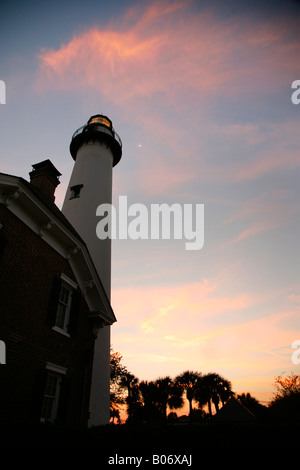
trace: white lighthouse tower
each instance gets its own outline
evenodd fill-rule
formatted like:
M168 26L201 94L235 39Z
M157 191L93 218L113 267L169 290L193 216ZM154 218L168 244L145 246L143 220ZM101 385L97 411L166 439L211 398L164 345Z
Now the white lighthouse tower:
M100 204L112 204L112 168L120 161L122 154L122 145L121 140L113 128L111 120L106 116L98 114L91 117L88 122L74 133L70 145L70 152L75 162L69 185L62 208L62 212L84 240L94 262L95 266L108 298L110 301L111 279L111 238L99 239L96 234L96 226L98 221L96 217L96 209ZM99 330L95 343L90 405L90 418L89 425L108 424L110 417L110 392L109 388L110 376L110 326L106 325Z

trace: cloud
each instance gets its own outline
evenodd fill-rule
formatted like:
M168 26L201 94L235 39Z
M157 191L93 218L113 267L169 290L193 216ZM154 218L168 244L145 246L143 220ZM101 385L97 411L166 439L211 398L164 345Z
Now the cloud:
M122 120L130 122L131 128L139 128L148 136L139 153L134 152L135 163L126 176L127 185L149 196L156 194L170 194L192 182L245 181L257 178L275 170L292 170L300 165L297 123L262 125L258 123L229 123L220 123L219 117L230 103L256 101L284 90L298 72L295 57L300 55L300 29L296 18L257 16L239 14L232 18L220 16L212 9L199 8L194 1L155 1L149 4L138 3L121 17L117 17L104 28L93 27L75 36L57 49L42 50L38 57L39 67L36 85L41 92L60 90L91 95L114 105L122 112ZM218 161L209 158L214 145L218 145ZM236 153L239 148L241 155L239 159L223 158ZM292 148L291 142L298 145Z
M247 308L252 305L254 301L248 294L242 293L231 296L225 295L220 292L218 285L204 279L202 282L195 282L191 284L171 287L148 287L117 289L113 290L113 304L116 311L120 311L120 322L124 321L124 318L142 334L151 334L161 332L168 336L178 329L182 323L183 319L189 324L189 328L194 326L196 332L203 324L208 324L216 317L221 318L227 312L239 311Z
M239 21L227 19L222 20L209 11L199 11L193 2L172 2L164 1L137 8L137 13L131 8L124 17L102 29L94 27L81 34L76 36L57 50L42 51L39 56L40 66L39 87L77 88L91 87L119 105L134 101L141 97L148 97L160 93L169 98L185 99L187 95L201 97L204 101L209 96L221 96L226 89L226 94L273 90L283 85L295 69L294 58L300 51L299 33L295 21L290 21L288 32L286 23L279 19L269 22L264 19L254 25L249 18L240 17Z
M230 218L225 221L225 224L234 223L237 228L242 224L246 224L246 228L242 229L237 236L232 239L231 243L235 243L260 233L279 228L288 225L289 222L294 220L293 217L298 210L297 202L291 200L291 196L288 190L283 190L279 191L269 190L254 198L250 199L239 205L239 209L230 216Z
M268 395L264 399L269 399L274 377L284 370L290 370L293 366L291 359L292 351L291 344L296 339L295 330L298 320L299 313L293 304L287 309L276 304L276 298L273 298L273 313L264 316L261 306L262 299L255 299L245 293L223 296L222 286L205 279L201 282L172 288L151 287L135 289L118 289L113 292L113 303L118 313L118 322L112 330L112 344L116 343L122 352L127 367L141 379L151 380L164 375L174 376L188 368L197 370L203 373L214 371L223 375L233 382L234 390L241 392L246 391L257 392ZM243 311L248 311L246 322ZM261 310L258 319L254 314Z
M294 293L289 295L289 299L293 302L298 303L296 304L300 304L300 294L296 294Z
M271 145L271 152L270 149L262 154L260 153L249 162L240 164L236 166L233 179L237 181L249 180L268 174L273 171L280 170L284 170L286 171L295 169L300 166L300 159L298 151L288 151L286 146L282 151L275 149ZM283 140L287 143L287 137Z
M298 149L300 144L298 129L299 123L297 119L278 122L272 122L272 117L266 117L263 122L258 118L252 122L226 123L228 122L216 123L213 119L204 125L202 143L203 148L208 150L208 154L203 160L198 176L201 180L218 182L224 180L235 183L257 179L276 172L291 172L298 169L300 165L300 157ZM246 110L244 116L248 116Z

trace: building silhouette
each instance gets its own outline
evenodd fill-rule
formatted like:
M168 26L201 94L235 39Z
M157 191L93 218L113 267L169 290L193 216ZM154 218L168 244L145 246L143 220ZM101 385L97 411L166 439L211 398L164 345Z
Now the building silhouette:
M246 422L251 422L256 420L256 416L244 405L240 401L234 397L231 397L224 405L223 407L219 409L217 413L214 416L214 422L233 422L237 423Z
M110 240L95 240L93 236L96 230L95 205L111 201L111 195L112 167L121 157L121 141L114 131L110 120L106 116L96 115L73 135L70 148L75 164L62 211L55 205L55 189L59 183L60 173L48 159L33 165L29 181L17 176L0 173L0 340L4 342L6 349L6 362L0 369L0 415L2 425L45 421L58 422L74 427L109 423L109 383L110 327L116 320L110 301Z

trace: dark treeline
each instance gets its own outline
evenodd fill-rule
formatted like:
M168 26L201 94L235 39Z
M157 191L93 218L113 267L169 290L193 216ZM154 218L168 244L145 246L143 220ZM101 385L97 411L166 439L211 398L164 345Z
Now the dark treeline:
M274 382L275 392L273 398L266 407L248 393L237 395L232 389L231 382L220 375L216 373L203 374L197 371L187 370L173 378L167 376L151 381L141 381L122 364L122 357L120 353L111 350L111 423L120 422L120 409L126 407L127 417L126 423L141 422L145 423L166 422L175 422L178 418L176 411L182 409L186 402L188 403L188 418L190 423L209 421L230 398L234 397L252 413L256 418L279 422L300 422L300 376L293 374L275 377Z
M122 357L119 353L111 350L111 423L120 422L120 409L126 407L127 417L126 423L142 422L146 423L163 422L175 422L178 418L176 411L182 409L184 405L188 403L188 418L189 422L209 421L230 398L234 397L258 418L287 416L286 411L288 401L298 406L298 414L294 407L291 412L293 417L300 416L299 406L300 402L300 377L292 375L285 379L279 376L275 380L275 385L277 392L267 407L261 404L247 392L240 395L235 394L232 388L231 382L215 372L204 374L197 371L187 370L173 378L169 376L161 377L151 381L141 381L122 364Z

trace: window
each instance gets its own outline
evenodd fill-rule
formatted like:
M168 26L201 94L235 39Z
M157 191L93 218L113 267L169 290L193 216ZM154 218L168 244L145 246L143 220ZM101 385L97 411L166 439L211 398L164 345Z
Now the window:
M50 295L46 320L48 325L52 327L54 330L67 336L71 334L75 333L76 329L78 316L81 302L81 295L76 283L63 274L58 275L60 276L55 276L53 280L52 290Z
M60 294L59 298L57 311L55 323L55 326L63 330L67 330L67 328L69 320L71 304L72 296L72 289L67 286L64 282L61 286Z
M42 405L40 417L40 420L44 422L47 421L54 422L58 417L59 408L61 408L62 391L62 387L65 376L67 370L64 368L55 364L47 363L45 373L46 373L46 377L43 395Z
M70 188L71 194L69 199L79 198L80 196L81 189L83 188L83 184L77 184L79 185L75 185L71 187Z
M108 119L103 116L95 116L89 119L88 124L102 124L110 128L112 127L111 123Z
M49 373L47 376L44 396L43 401L41 416L41 421L54 421L56 417L59 398L59 396L61 377L57 374L53 373Z

